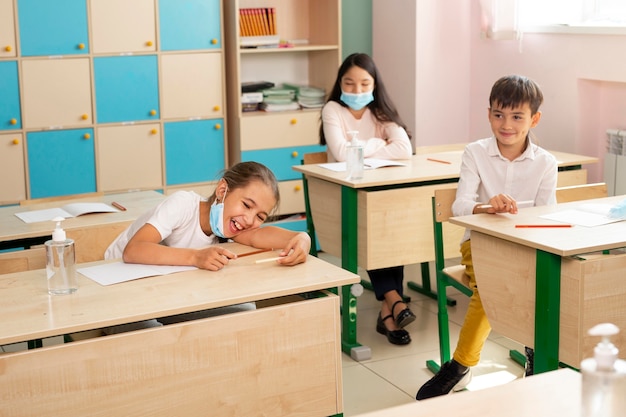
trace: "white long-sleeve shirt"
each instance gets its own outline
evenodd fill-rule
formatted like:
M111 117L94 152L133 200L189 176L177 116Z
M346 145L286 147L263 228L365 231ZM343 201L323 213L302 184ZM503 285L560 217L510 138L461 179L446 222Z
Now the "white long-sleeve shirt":
M466 146L462 158L459 181L455 200L452 207L453 215L459 216L472 214L474 207L479 203L486 203L495 195L504 193L510 195L517 201L534 200L534 206L556 204L557 161L553 155L531 142L522 155L511 162L501 155L495 136L473 142ZM470 231L466 230L462 243L470 238Z
M406 131L395 123L391 122L380 123L367 108L360 119L356 119L347 108L334 101L330 101L322 108L322 119L324 132L327 144L328 162L345 161L347 156L347 147L351 138L347 131L358 131L358 139L364 144L364 158L395 159L411 159L412 151L410 140Z

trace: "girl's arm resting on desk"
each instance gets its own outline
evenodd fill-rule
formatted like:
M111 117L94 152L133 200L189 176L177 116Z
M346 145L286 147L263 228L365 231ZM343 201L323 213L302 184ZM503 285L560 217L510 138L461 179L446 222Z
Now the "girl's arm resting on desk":
M151 224L146 224L133 236L126 246L123 253L123 260L127 263L135 263L160 265L194 266L201 269L216 271L221 269L228 264L229 260L235 258L236 254L220 246L212 246L202 249L178 248L170 247L160 244L162 239L160 233Z
M290 266L305 262L309 252L311 244L310 238L308 234L304 232L295 232L275 226L267 226L244 232L232 239L236 242L262 249L269 248L282 250L278 255L282 257L276 262L282 265Z

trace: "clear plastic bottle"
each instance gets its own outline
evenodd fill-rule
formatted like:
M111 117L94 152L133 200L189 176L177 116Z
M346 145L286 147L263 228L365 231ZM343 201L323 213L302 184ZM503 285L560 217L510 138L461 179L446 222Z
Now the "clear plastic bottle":
M613 417L624 416L626 412L626 361L618 359L618 349L609 339L618 333L619 329L612 323L603 323L595 326L588 331L591 336L601 336L602 340L594 349L594 357L585 359L581 362L582 384L582 410L581 417Z
M353 180L363 179L364 163L364 152L362 143L357 139L358 131L348 131L347 133L352 136L351 140L347 148L347 165L348 179Z
M78 287L76 276L75 253L74 240L67 239L65 231L61 227L61 222L66 219L58 217L53 219L56 223L56 227L52 234L52 239L45 242L46 255L47 259L46 267L48 288L48 293L52 295L59 295L70 294L76 291Z

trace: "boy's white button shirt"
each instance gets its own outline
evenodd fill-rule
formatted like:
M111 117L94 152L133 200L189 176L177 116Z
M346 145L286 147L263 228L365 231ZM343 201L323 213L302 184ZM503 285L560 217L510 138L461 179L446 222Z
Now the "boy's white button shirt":
M524 152L512 162L502 156L497 145L497 139L494 136L469 143L463 153L456 199L452 208L454 216L471 215L476 203L486 203L492 197L498 194L507 194L511 196L517 201L532 200L535 206L556 204L556 197L555 193L557 178L558 167L556 158L550 153L531 142ZM461 242L468 240L471 234L467 229Z

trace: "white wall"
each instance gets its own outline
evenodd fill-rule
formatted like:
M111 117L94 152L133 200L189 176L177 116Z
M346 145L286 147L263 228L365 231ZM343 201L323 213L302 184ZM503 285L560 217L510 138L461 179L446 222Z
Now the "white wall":
M626 60L623 55L626 48L626 35L579 35L526 33L521 42L516 41L483 39L480 33L480 9L478 0L373 0L373 55L385 76L385 81L405 121L413 123L413 131L418 145L427 145L466 142L490 135L487 117L488 96L493 82L505 74L516 73L528 76L540 84L545 96L542 121L535 130L541 145L549 149L601 157L601 164L589 165L589 182L602 181L602 161L606 147L606 128L626 129ZM392 33L395 37L404 36L406 41L389 43L384 36ZM413 116L403 116L406 106Z

